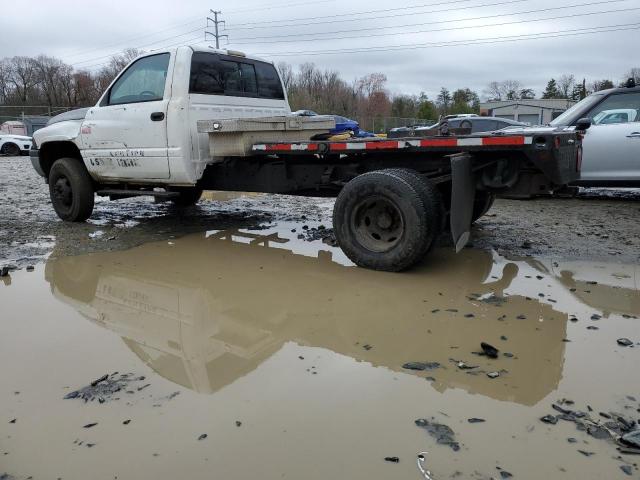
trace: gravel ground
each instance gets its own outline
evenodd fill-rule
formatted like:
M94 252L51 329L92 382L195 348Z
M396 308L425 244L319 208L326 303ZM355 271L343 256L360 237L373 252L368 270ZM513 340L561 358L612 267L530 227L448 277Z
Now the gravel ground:
M68 224L59 220L52 209L48 195L48 187L32 168L27 157L0 157L0 266L11 265L22 267L38 263L54 251L56 255L71 255L101 250L124 249L150 241L165 239L199 231L232 227L255 228L281 220L330 224L332 201L327 199L268 195L252 195L242 196L207 194L198 206L182 210L175 209L170 203L155 203L148 197L111 202L99 198L94 213L88 223ZM613 256L619 262L637 262L640 258L640 190L616 190L591 189L582 191L578 198L570 199L542 198L528 201L498 200L487 216L483 217L474 228L472 247L493 248L503 255L521 256L540 255L569 258L609 259ZM450 241L444 235L440 243L446 244Z

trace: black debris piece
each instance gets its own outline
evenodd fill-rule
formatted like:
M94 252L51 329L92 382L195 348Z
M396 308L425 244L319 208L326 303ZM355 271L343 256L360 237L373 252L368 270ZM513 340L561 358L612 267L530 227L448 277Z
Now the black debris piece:
M91 428L97 425L99 423L95 422L94 423L90 423L83 426L83 428L87 429L90 428Z
M243 424L242 423L241 421L237 421L236 419L235 424L238 428L239 427Z
M399 463L399 458L395 456L391 457L385 457L384 461L394 463Z
M11 424L15 424L17 420L16 418L13 419L8 422Z
M554 425L556 424L558 420L555 416L551 415L546 415L542 417L541 416L540 420L545 423Z
M420 371L429 370L433 370L439 368L441 365L437 362L408 362L401 367L404 369Z
M467 421L472 424L478 423L482 423L486 421L486 420L481 418L477 418L473 417L474 418L469 418Z
M486 356L493 359L498 358L499 350L493 346L485 342L481 342L481 346L482 350Z
M198 438L199 441L207 438L209 436L206 433L205 434L201 434Z
M630 339L626 338L619 338L617 341L618 344L624 347L632 346L633 344L633 343Z
M513 477L513 475L509 472L505 470L501 470L500 473L501 478L503 479L507 479Z
M132 420L128 419L124 421L123 422L124 425L128 425L131 421Z
M587 457L589 457L595 454L595 452L591 452L583 450L578 450L578 452Z
M419 427L423 428L434 438L435 438L438 444L447 445L455 451L459 451L460 447L458 442L455 441L455 433L451 428L445 425L430 421L426 419L419 419L414 422Z

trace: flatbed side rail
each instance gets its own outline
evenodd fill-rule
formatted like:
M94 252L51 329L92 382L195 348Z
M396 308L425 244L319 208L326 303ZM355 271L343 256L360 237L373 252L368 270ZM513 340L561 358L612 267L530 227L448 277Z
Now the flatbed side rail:
M323 141L260 143L252 145L252 152L258 155L276 153L298 153L305 152L317 154L332 153L359 152L410 150L451 149L481 147L517 147L533 144L533 136L523 135L510 135L508 136L459 137L437 137L418 139L373 140L369 141Z

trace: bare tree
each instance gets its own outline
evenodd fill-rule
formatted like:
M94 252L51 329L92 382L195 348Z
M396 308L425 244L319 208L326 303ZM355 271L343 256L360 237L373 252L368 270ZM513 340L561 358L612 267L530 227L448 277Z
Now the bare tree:
M575 78L573 74L565 74L560 76L557 82L557 86L562 98L566 98L568 99L571 95L573 91L575 84Z

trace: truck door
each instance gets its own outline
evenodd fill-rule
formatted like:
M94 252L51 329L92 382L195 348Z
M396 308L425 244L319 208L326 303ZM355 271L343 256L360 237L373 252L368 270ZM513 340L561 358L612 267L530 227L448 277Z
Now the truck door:
M127 68L112 85L103 97L99 105L90 109L81 127L81 140L83 147L83 156L88 169L99 178L112 179L168 179L170 175L169 167L166 123L167 107L171 93L171 80L167 81L171 56L168 52L139 58Z
M640 92L613 93L593 109L587 116L592 119L592 126L587 130L583 142L583 158L581 180L640 181Z

